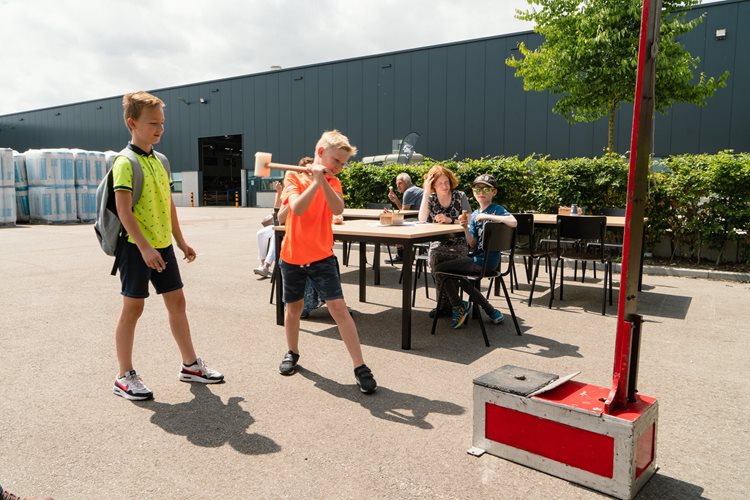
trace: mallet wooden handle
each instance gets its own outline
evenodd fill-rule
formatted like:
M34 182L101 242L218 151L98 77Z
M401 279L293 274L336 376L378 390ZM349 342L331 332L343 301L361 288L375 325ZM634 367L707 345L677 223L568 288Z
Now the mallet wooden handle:
M275 163L273 162L266 165L270 169L290 171L301 172L305 172L309 171L309 168L305 166L306 167L285 164Z

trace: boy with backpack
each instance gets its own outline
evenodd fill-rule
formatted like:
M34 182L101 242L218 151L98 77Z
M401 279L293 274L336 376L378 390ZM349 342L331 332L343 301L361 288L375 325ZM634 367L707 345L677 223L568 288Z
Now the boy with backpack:
M286 224L286 233L282 243L279 264L281 270L283 286L283 300L286 306L285 319L285 331L288 349L278 369L283 376L295 374L299 357L299 340L300 318L304 305L304 296L307 279L311 280L321 299L325 301L329 312L335 321L353 363L355 380L361 392L371 394L376 390L377 384L370 369L364 363L357 329L345 303L338 268L338 263L333 251L332 216L341 214L345 208L341 184L336 175L342 171L346 162L358 151L349 142L348 138L336 130L324 132L316 145L314 159L307 172L287 174L282 199L289 209Z
M171 179L165 167L153 149L153 145L159 143L164 130L164 102L147 92L134 92L123 96L124 120L132 138L127 147L135 154L138 163L134 165L128 157L119 154L112 166L111 179L118 216L128 240L118 245L116 260L120 274L123 303L115 334L119 371L114 383L114 394L130 400L143 400L152 398L153 394L143 383L133 367L132 354L136 324L143 311L145 298L149 296L149 281L153 284L157 294L161 294L168 312L170 327L182 358L182 364L178 376L180 381L212 384L222 382L224 378L222 374L206 366L205 362L196 355L192 342L179 269L172 243L173 238L189 264L196 259L196 253L183 237L170 191ZM141 192L134 204L134 179L142 172Z

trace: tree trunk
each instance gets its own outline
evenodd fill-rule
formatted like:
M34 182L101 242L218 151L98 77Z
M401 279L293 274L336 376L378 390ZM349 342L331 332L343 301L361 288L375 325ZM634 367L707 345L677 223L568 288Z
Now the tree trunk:
M614 153L614 138L615 120L615 116L617 101L613 99L610 106L608 121L608 132L607 153Z

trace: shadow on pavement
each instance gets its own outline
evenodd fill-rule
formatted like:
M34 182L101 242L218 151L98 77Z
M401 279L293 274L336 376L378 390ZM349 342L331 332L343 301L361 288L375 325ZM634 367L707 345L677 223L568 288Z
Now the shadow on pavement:
M542 336L534 335L525 332L521 337L516 335L504 337L496 346L499 347L526 353L547 358L559 358L563 357L582 358L577 345L559 342L550 338Z
M242 454L255 455L280 452L281 448L270 438L254 433L250 434L245 431L254 421L253 417L239 405L245 398L237 397L230 397L226 405L222 402L221 398L210 391L209 387L203 384L191 384L190 391L196 396L190 402L171 404L154 401L136 402L137 405L152 411L151 422L171 434L185 436L190 443L204 447L220 447L227 444Z
M361 394L355 384L342 384L299 366L298 373L311 381L320 389L338 398L345 399L363 406L375 417L397 423L415 426L421 429L430 429L434 427L425 419L432 413L437 413L449 415L462 415L466 410L457 404L445 401L431 400L417 395L398 392L381 386L380 385L374 395Z
M484 345L478 321L472 320L464 327L454 330L449 327L447 318L439 318L435 335L430 334L432 321L424 311L413 311L412 334L412 350L408 351L401 350L399 311L387 310L373 314L354 312L353 317L357 326L361 343L365 345L464 364L470 364L491 352L495 348L511 349L548 358L571 357L582 358L577 345L563 343L544 336L530 334L532 327L525 325L522 317L517 317L523 336L516 335L511 318L507 314L504 324L494 325L485 319L485 325L491 344L489 348ZM316 317L301 321L301 331L314 335L332 339L340 340L338 329L329 314L323 309ZM306 327L305 321L318 325L331 325L319 331Z
M704 488L696 485L663 475L657 472L646 484L639 493L637 498L641 500L652 499L669 499L692 500L706 499L703 495Z

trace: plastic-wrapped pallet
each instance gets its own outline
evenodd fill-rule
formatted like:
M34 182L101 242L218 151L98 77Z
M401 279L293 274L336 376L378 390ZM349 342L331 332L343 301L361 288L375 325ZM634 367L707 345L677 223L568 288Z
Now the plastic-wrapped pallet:
M15 225L16 221L16 206L15 177L13 163L13 150L6 148L0 148L0 225Z
M78 219L83 222L90 222L96 220L96 190L100 181L106 173L107 169L107 160L104 153L96 151L72 150L74 155L75 175L75 184L77 215Z
M28 223L30 219L27 175L26 171L25 158L23 154L13 151L13 158L15 178L16 203L17 209L17 222L22 223Z
M109 171L111 168L118 153L119 152L111 151L113 150L109 150L104 152L104 154L106 158L106 171Z
M31 222L61 223L77 222L77 217L73 152L63 149L42 149L40 150L29 150L24 153L29 187L29 205Z

